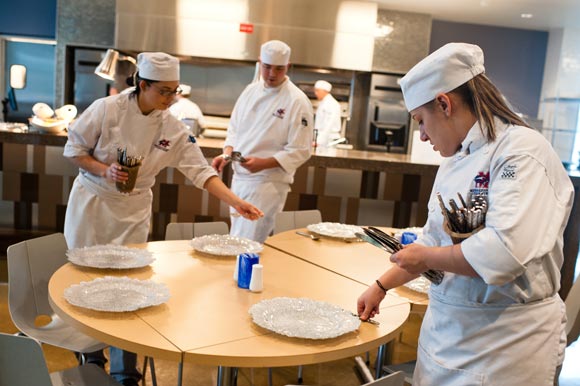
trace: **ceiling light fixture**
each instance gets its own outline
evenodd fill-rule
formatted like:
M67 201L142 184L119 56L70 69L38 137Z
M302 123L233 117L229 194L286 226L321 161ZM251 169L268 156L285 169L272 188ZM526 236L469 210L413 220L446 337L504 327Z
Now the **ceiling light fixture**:
M94 72L96 74L105 79L109 80L114 81L116 72L116 66L118 61L128 61L136 65L136 61L133 57L129 56L122 55L117 51L113 49L108 49L105 54L101 62L97 67Z

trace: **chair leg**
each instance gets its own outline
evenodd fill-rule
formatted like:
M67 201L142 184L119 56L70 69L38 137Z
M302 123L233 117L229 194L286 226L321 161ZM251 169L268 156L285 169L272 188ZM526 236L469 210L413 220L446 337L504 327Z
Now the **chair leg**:
M298 367L298 377L297 381L298 385L302 385L303 383L303 367L304 366L300 365Z
M151 357L145 356L144 360L143 369L143 385L145 385L145 378L148 362L150 365L151 381L153 386L157 386L156 375L155 370L154 359Z
M268 368L268 386L273 386L273 372L272 368Z

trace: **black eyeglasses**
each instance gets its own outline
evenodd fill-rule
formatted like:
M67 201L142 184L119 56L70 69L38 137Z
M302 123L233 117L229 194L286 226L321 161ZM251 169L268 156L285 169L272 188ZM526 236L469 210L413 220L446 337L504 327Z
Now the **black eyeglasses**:
M160 89L152 84L150 84L161 96L166 97L180 95L182 94L183 90L179 87L176 89L172 91L173 90L164 89Z

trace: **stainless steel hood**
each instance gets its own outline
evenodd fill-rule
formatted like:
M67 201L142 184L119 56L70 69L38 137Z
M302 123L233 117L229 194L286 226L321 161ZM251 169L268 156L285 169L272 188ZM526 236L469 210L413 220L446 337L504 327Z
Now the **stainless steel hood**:
M162 51L178 55L239 60L258 60L261 43L273 39L286 41L292 48L291 62L303 65L352 70L371 71L372 65L378 4L369 2L333 0L172 0L116 0L116 18L115 47L121 50L136 51Z

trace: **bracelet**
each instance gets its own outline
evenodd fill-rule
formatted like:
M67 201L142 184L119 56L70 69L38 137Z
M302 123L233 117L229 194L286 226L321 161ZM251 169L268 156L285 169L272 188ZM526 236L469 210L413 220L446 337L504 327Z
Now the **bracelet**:
M224 154L226 153L220 155L220 157L224 159L226 162L231 160L231 156L228 154Z
M383 290L386 294L387 290L378 279L375 281L379 288Z

